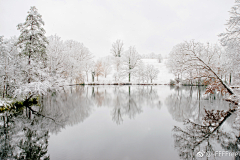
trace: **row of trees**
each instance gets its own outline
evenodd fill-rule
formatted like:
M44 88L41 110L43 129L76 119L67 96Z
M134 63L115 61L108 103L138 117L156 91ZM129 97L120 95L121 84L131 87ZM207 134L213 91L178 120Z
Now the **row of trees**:
M20 24L17 26L20 31L20 36L7 39L0 37L0 58L1 60L0 65L1 91L2 97L17 95L22 95L25 97L29 97L36 94L44 94L50 88L62 85L67 82L69 83L73 82L78 83L83 82L83 67L86 62L90 61L93 57L88 48L85 47L82 43L72 40L62 41L61 38L56 35L48 37L45 36L45 31L43 28L44 23L41 16L37 11L36 7L31 7L30 11L29 11L25 22Z
M123 78L127 77L129 82L131 82L131 79L135 79L139 83L145 83L151 81L151 84L154 79L157 79L157 76L159 72L159 70L152 65L144 65L144 63L140 59L147 58L142 55L139 54L134 46L130 46L125 52L123 46L123 41L119 40L118 40L112 44L112 47L111 52L113 56L112 58L114 70L115 70L114 77L115 81L119 81ZM159 64L162 60L162 59L161 55L156 55L153 53L150 54L151 58L158 59Z
M145 58L154 58L161 62L161 55L151 54L142 56L139 54L134 46L130 46L128 50L125 51L123 47L123 43L120 39L113 43L111 51L113 56L109 56L101 58L94 63L93 56L87 47L85 47L82 43L72 40L63 41L59 36L55 35L47 37L45 36L44 23L41 16L35 7L31 7L25 22L17 25L17 28L20 32L20 36L7 39L0 37L0 71L1 85L0 83L2 97L17 95L22 95L27 98L35 94L44 94L50 88L55 88L62 85L67 84L90 82L90 74L93 82L95 77L103 76L106 78L111 72L113 75L113 79L117 82L127 78L129 82L134 78L140 83L151 82L156 79L159 72L153 65L144 65L140 59Z
M187 41L179 44L173 47L172 51L170 52L168 62L167 64L171 71L173 73L176 75L177 79L184 79L189 80L192 84L192 81L197 80L197 81L201 80L201 77L211 77L213 73L210 73L208 68L205 66L207 65L218 74L222 78L224 77L226 81L227 79L226 75L230 73L227 67L228 62L226 61L226 57L227 57L226 53L222 47L216 44L212 45L208 43L206 44L205 44L191 40L192 41ZM203 63L198 59L200 59L205 63Z
M175 45L169 55L168 62L167 64L171 71L171 72L175 74L177 81L185 80L192 84L194 82L204 83L212 81L217 82L211 87L216 87L218 82L223 84L223 82L230 84L239 84L239 71L240 67L239 62L240 58L239 57L240 45L239 47L240 20L239 22L240 16L240 2L235 1L235 6L231 8L230 15L230 19L228 20L226 32L220 34L220 44L213 44L197 42L193 40L185 42Z
M141 83L145 83L152 82L157 79L157 76L159 72L158 68L157 68L153 65L145 65L141 59L157 59L159 63L163 60L160 54L158 55L151 53L148 55L141 55L139 54L134 46L129 46L128 50L124 50L123 45L124 47L123 41L119 40L115 40L117 41L112 44L112 47L110 52L113 55L100 58L95 62L93 60L87 61L84 62L82 67L84 72L85 77L85 81L90 82L94 82L96 76L97 80L97 82L100 76L104 77L110 80L112 78L113 78L113 82L127 81L131 83L134 78L135 82ZM113 77L106 77L110 75L110 73ZM91 79L89 79L89 75L91 75Z

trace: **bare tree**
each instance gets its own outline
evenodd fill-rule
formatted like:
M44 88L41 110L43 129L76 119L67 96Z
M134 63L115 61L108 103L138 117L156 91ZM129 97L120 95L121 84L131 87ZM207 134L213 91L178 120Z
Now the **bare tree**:
M229 109L228 111L218 110L206 110L205 108L205 115L201 123L196 123L189 120L185 120L184 127L185 125L185 129L179 128L181 127L174 126L173 132L175 147L179 152L179 156L183 159L195 159L197 154L198 157L199 151L203 154L207 151L206 155L208 156L207 152L208 153L213 153L214 151L213 142L215 142L220 143L222 147L223 146L228 150L233 148L232 152L233 151L239 150L239 147L235 144L232 143L232 141L236 143L236 142L239 137L239 135L234 135L234 133L232 132L224 132L221 128L221 127L224 123L232 114L232 113L236 111L235 109ZM229 144L225 143L228 142Z
M202 49L200 44L199 43L195 43L193 40L189 42L185 42L184 48L181 48L186 51L186 54L188 57L189 55L192 61L198 60L196 61L201 63L199 64L202 65L204 69L205 69L214 75L219 83L219 88L217 89L222 90L222 85L225 88L230 95L234 94L233 92L222 80L212 68L209 63L204 62L203 58L201 58L201 51ZM200 49L199 47L200 45Z
M98 82L98 77L101 76L105 75L104 74L104 70L102 64L102 63L99 59L96 63L95 68L95 76L97 76L97 80Z
M226 60L229 62L227 66L227 70L230 71L229 76L229 83L231 83L232 75L235 80L236 78L235 83L240 83L239 80L240 74L239 69L240 71L240 66L239 62L240 60L240 47L239 43L240 41L240 1L236 0L234 5L229 12L230 14L230 16L228 20L226 25L227 25L226 31L220 34L219 36L221 37L220 41L222 45L226 47L227 55L228 53L228 58L224 60Z
M149 78L152 84L152 80L157 79L158 73L159 75L159 70L152 65L147 65L146 70L146 74L148 78L148 80Z
M224 83L217 73L220 67L216 67L215 63L214 52L207 47L209 47L208 45L204 46L203 44L198 42L194 42L194 40L190 40L192 41L182 43L175 46L170 54L172 57L176 57L172 60L170 60L170 66L174 67L172 69L176 71L176 73L179 73L178 69L179 70L188 74L189 74L189 78L192 79L200 77L210 78L210 80L215 79L217 79L212 81L216 89L222 92L224 88L229 94L233 94L232 90Z
M85 72L87 79L88 82L88 75L92 68L93 68L93 63L94 65L93 61L85 61L83 65L83 69Z
M138 61L136 68L135 77L136 75L138 83L143 82L144 83L146 79L147 81L146 68L146 67L142 61L141 59L140 61Z
M84 80L82 71L83 72L82 68L86 61L91 60L93 57L90 51L81 43L73 40L69 40L65 42L65 54L69 55L65 58L66 73L65 71L66 76L71 78L71 82L78 79Z
M107 75L109 75L111 73L112 67L112 61L110 56L109 56L102 58L101 62L102 60L103 71L104 69L104 75L106 79Z
M126 67L125 70L128 75L129 83L131 80L131 75L133 72L136 66L138 61L140 58L140 56L136 50L136 48L132 46L131 45L124 55L124 63Z
M158 63L161 63L163 58L162 59L162 55L161 54L157 54L157 57L156 58L158 59Z
M111 54L112 53L114 57L121 57L124 51L123 44L123 40L122 42L119 38L118 40L115 40L117 41L112 44Z

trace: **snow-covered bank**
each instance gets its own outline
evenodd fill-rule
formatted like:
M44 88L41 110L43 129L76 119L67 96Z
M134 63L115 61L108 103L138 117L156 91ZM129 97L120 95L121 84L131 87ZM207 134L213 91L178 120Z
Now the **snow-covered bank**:
M7 98L1 99L0 97L0 112L2 112L7 109L10 109L8 108L12 105L10 104L14 101L11 99L5 99Z

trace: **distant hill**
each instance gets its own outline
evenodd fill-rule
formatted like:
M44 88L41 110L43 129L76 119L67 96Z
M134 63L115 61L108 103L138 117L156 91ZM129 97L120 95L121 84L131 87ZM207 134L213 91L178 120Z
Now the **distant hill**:
M168 84L170 83L170 79L174 79L176 77L171 73L169 73L167 66L166 68L166 63L167 59L163 59L161 63L160 62L159 64L157 59L141 59L145 65L150 64L154 65L155 67L159 69L160 73L158 75L158 79L153 81L155 82L153 83L164 84Z

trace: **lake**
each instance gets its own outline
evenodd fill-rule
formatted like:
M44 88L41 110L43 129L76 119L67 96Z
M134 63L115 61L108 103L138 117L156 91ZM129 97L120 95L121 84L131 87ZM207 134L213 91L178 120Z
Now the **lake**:
M32 106L32 110L28 108L21 107L14 111L7 111L1 114L1 148L0 159L40 159L63 160L149 160L169 159L173 160L182 159L238 159L234 156L230 155L239 151L240 143L240 127L236 122L235 106L228 102L224 101L222 96L217 94L213 95L204 95L205 87L179 87L159 85L153 86L133 85L135 86L103 86L99 85L97 86L79 86L65 87L60 91L56 92L52 92L45 96L37 99L38 103Z

